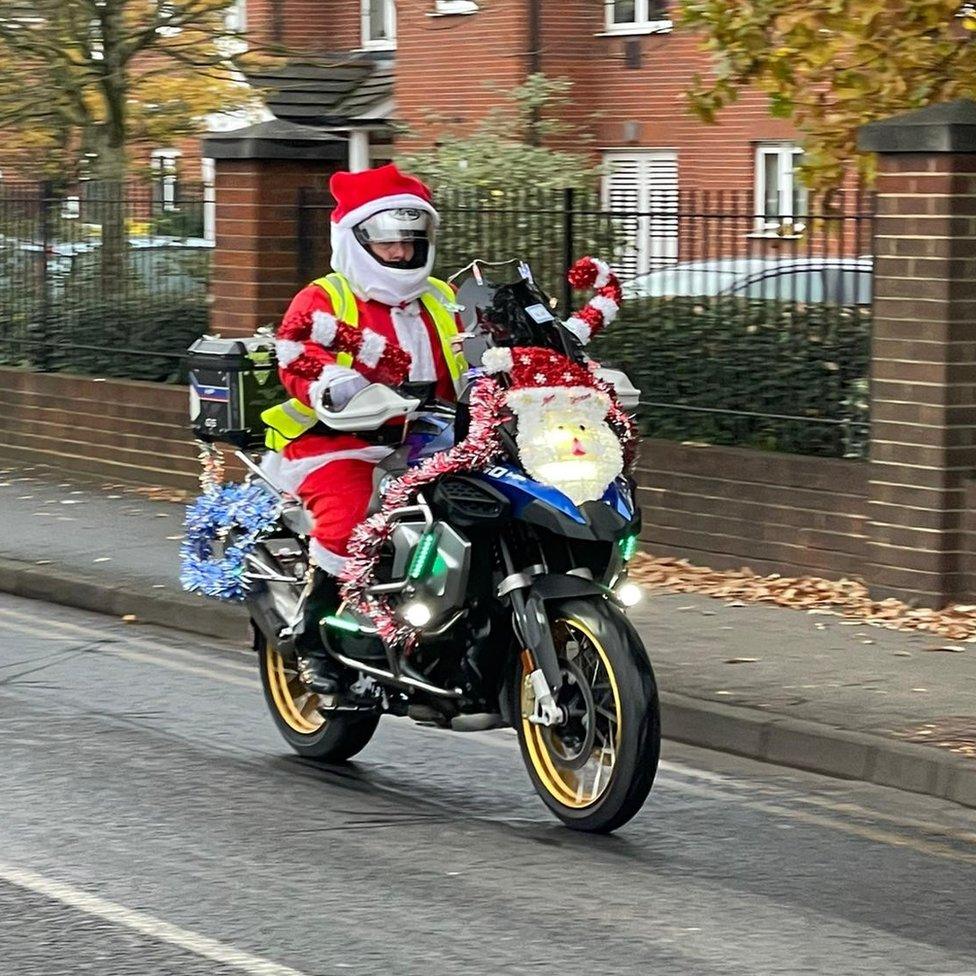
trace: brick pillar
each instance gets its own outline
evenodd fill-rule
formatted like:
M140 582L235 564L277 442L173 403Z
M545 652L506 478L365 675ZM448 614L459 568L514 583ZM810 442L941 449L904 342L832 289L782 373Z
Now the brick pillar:
M930 107L861 128L858 148L879 153L878 204L872 362L872 422L866 579L876 591L934 607L967 592L966 483L976 467L976 103L966 100Z
M291 297L306 282L301 280L298 241L298 192L305 187L325 188L329 175L346 164L347 141L321 131L273 120L243 129L209 136L204 143L203 154L215 159L216 247L212 266L211 321L213 331L223 335L251 334L260 325L277 324Z

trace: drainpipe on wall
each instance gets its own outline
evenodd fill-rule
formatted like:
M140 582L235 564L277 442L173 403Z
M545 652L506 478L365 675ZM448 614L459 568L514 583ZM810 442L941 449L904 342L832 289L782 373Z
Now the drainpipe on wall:
M528 6L528 74L542 73L542 0L527 0ZM534 108L531 114L530 144L539 145L538 125L540 120L539 110Z
M272 0L271 7L271 32L273 43L283 43L284 29L283 4L282 0Z

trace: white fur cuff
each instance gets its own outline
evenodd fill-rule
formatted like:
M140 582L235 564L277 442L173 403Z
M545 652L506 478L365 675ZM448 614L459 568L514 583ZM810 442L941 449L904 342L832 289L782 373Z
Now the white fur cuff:
M317 309L312 315L312 326L311 339L323 347L329 347L334 342L337 330L337 320L332 314Z
M275 349L278 365L282 367L287 367L304 353L304 343L285 339L280 339L275 342Z
M362 334L362 343L356 359L369 368L376 367L386 348L386 339L378 333L369 329L363 329Z

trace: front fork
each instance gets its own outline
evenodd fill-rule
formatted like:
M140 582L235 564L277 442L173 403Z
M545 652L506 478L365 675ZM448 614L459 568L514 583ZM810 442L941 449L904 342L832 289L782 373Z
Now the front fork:
M498 588L498 598L509 601L512 611L514 630L523 647L523 667L529 674L529 680L534 699L533 711L528 718L534 724L549 726L562 724L567 719L562 708L556 704L555 696L562 684L562 676L543 595L535 587L537 579L546 577L545 567L539 563L517 573L508 544L503 538L498 541L506 574Z

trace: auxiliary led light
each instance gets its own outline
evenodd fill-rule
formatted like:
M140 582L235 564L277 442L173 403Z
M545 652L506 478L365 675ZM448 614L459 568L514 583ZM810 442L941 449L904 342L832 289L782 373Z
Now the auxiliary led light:
M641 600L643 595L641 589L635 584L629 581L621 584L614 591L617 599L624 607L631 607L637 604Z
M637 533L625 537L619 541L619 546L622 558L624 562L628 562L632 559L636 552L638 547L639 541Z
M429 531L422 535L415 548L408 569L407 575L409 579L420 579L425 578L431 574L438 554L438 541L437 532Z
M403 617L412 627L421 628L427 625L431 620L433 616L431 608L423 602L418 601L414 601L406 604L402 609L401 613Z

